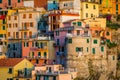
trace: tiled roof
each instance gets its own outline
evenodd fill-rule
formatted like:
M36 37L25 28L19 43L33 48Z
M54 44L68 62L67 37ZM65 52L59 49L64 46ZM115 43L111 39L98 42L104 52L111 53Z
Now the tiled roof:
M13 67L23 60L25 58L8 58L4 59L0 59L0 67Z

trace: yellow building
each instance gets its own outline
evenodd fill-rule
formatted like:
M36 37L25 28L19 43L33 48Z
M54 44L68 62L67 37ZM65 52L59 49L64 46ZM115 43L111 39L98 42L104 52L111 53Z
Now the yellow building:
M29 77L27 79L31 77L31 71L33 67L33 63L32 65L28 60L21 58L8 58L4 59L0 59L0 80L18 80L16 79L23 80L18 78L22 77L20 78Z
M94 17L98 17L99 15L99 7L98 3L92 2L84 1L82 2L81 3L81 10L80 11L81 15L81 19L91 18Z
M5 11L0 11L0 15L1 13L0 18L0 58L5 58L5 56L7 48L7 32L6 21L5 18L6 18L5 14L6 16Z

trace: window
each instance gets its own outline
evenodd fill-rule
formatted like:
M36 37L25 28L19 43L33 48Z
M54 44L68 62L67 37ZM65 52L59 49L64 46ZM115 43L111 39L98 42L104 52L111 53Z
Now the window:
M82 52L83 50L83 48L81 47L76 47L76 52Z
M106 35L109 36L111 34L108 32L106 32Z
M32 57L34 57L34 52L32 52Z
M41 52L38 52L38 57L42 56L41 55Z
M29 18L32 18L32 14L29 14Z
M18 26L18 24L16 22L15 25L16 29Z
M16 38L19 38L19 32L16 32Z
M0 34L0 38L3 38L3 34Z
M77 35L80 35L80 30L77 30Z
M33 27L33 22L30 22L30 27Z
M5 26L3 26L3 30L5 30Z
M56 36L59 36L59 31L56 31Z
M32 38L32 31L30 31L29 34L29 38Z
M115 60L115 56L111 57L114 59L112 60Z
M17 16L14 16L14 20L17 20Z
M91 17L93 17L93 14L91 14Z
M96 9L96 7L97 6L93 5L93 9Z
M7 23L6 22L4 18L3 20L3 24Z
M27 18L26 17L26 14L23 14L23 19Z
M116 4L116 10L118 10L118 4Z
M8 32L8 37L10 37L10 32Z
M89 50L88 46L86 49L87 53Z
M47 57L47 53L45 51L44 53L44 58L46 58Z
M29 43L28 42L24 42L24 47L28 47L29 45Z
M57 39L57 45L59 45L59 39Z
M104 47L102 45L101 50L103 53L104 51Z
M73 22L73 25L76 25L76 22Z
M88 13L86 13L86 17L88 17Z
M8 16L8 20L11 20L11 16Z
M76 23L79 25L77 26L81 26L81 22Z
M86 43L89 43L89 39L85 40L88 42Z
M12 74L12 68L9 68L9 69L8 73L11 74Z
M55 4L55 1L53 1L53 4Z
M8 24L9 28L11 28L11 24Z
M106 39L106 42L109 43L110 41L110 39Z
M72 39L68 39L68 43L72 43Z
M92 48L92 53L95 54L95 48Z
M39 60L37 58L36 61L37 65L39 62Z
M88 4L86 4L86 8L88 8Z
M94 40L94 44L97 44L97 40Z
M20 3L20 0L18 0L18 3Z
M2 3L2 0L0 0L0 3Z

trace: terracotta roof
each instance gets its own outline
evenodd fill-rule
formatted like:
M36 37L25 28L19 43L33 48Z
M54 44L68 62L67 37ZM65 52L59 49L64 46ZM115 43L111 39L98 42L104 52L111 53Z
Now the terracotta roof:
M23 60L25 59L23 58L7 58L5 59L0 59L0 67L13 67Z

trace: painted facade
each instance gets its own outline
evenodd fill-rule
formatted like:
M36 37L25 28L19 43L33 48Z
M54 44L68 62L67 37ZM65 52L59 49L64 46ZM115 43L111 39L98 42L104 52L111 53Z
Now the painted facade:
M55 54L54 56L55 51L53 46L54 42L54 41L51 40L47 37L38 37L38 39L27 40L23 40L22 43L22 57L25 57L29 59L30 60L32 60L30 61L37 65L38 63L38 65L42 65L46 59L48 64L50 60L51 61L55 60Z
M0 67L0 78L1 80L5 80L10 79L10 80L19 79L19 77L26 77L32 75L28 72L32 70L33 66L33 64L31 64L28 60L20 58L16 58L12 59L14 58L10 58L8 59L0 59L0 64L1 62Z
M41 9L37 9L37 7L33 13L33 10L35 9L31 8L24 8L22 9L18 9L18 12L16 9L15 12L13 12L10 16L8 13L7 19L8 29L7 27L8 33L8 39L26 39L33 38L37 37L37 33L38 29L37 30L38 26L37 27L38 23L38 22L42 13Z
M47 8L48 12L50 10L58 10L59 8L59 0L48 0L47 3Z
M40 66L35 67L35 70L33 71L32 72L33 75L37 75L36 76L32 76L32 80L37 80L35 79L40 80L48 79L49 80L49 79L52 80L63 80L63 78L67 80L73 80L76 76L77 75L75 70L71 70L71 72L69 69L67 72L67 70L64 70L64 69L61 65L57 64L59 65L55 64L53 65L47 65L39 67ZM69 71L69 74L68 72L68 71Z
M9 9L17 7L23 7L23 0L0 0L0 8L3 9Z

